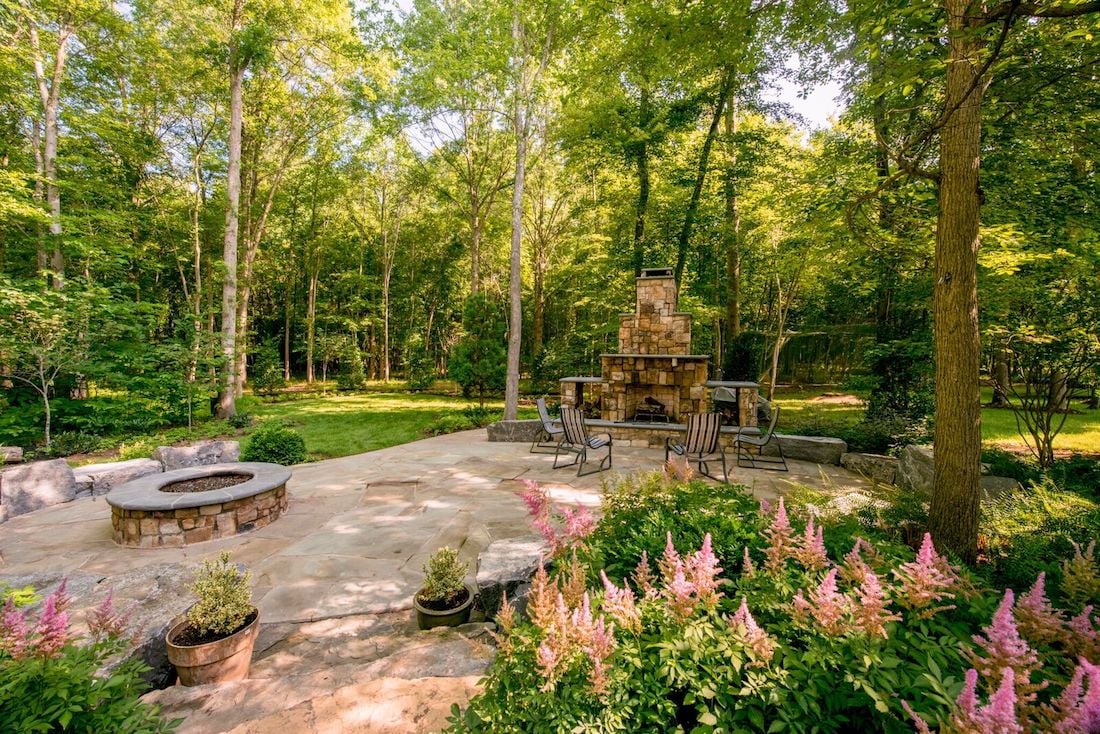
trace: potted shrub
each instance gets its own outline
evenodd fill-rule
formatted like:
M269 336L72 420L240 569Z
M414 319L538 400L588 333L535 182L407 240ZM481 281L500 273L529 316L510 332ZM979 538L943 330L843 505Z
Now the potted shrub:
M424 584L414 597L418 625L421 631L441 626L457 626L469 621L474 595L473 590L464 583L468 570L468 564L459 561L457 551L449 547L443 547L433 555L423 569L425 575Z
M176 668L181 683L186 686L245 679L248 673L259 626L259 611L252 603L249 585L250 573L242 571L229 562L229 552L222 552L216 560L206 560L198 572L191 590L199 600L188 609L185 619L172 627L166 637L168 657Z

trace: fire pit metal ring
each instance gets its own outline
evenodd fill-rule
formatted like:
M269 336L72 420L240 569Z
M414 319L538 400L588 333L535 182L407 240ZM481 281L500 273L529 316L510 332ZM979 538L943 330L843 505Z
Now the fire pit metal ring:
M285 486L291 475L289 468L275 464L252 462L234 462L187 468L145 476L119 486L108 493L106 500L111 507L114 540L121 545L144 548L176 547L237 534L265 526L279 517L289 504ZM203 491L161 491L169 485L204 478L245 474L247 480L231 486Z

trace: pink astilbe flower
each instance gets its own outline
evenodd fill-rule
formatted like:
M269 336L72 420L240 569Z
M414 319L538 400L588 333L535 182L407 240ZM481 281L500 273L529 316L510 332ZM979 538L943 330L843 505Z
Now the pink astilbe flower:
M5 652L17 660L23 658L31 644L30 630L27 624L27 612L16 609L13 599L9 598L5 603L0 621L0 651Z
M938 605L941 601L954 598L954 593L950 591L957 581L957 577L946 561L936 553L930 534L926 532L915 561L905 563L893 572L899 582L900 586L895 596L898 602L910 609L918 612L918 617L929 618L938 612L954 608L954 605Z
M764 665L772 658L775 648L775 643L767 633L757 624L749 611L746 598L742 597L740 607L730 620L730 624L738 631L755 660L754 665Z
M859 595L858 602L855 607L855 616L856 624L867 636L879 636L885 639L889 636L885 625L890 622L900 620L902 616L889 612L887 608L889 603L876 574L868 568L865 572L859 588Z
M683 621L692 615L696 607L695 586L687 580L682 566L674 572L673 578L665 583L663 595L668 605L669 610L677 620Z
M1024 729L1017 716L1016 709L1017 699L1013 684L1013 675L1010 669L1004 669L998 686L985 706L978 707L977 690L978 674L976 670L971 669L966 672L964 688L956 700L948 721L940 732L955 734L1022 734ZM919 734L932 734L929 726L903 699L902 707L911 718Z
M57 590L47 597L35 630L37 637L35 644L35 653L43 657L53 657L58 653L68 640L68 615L64 610L68 603L65 593L65 584L64 580Z
M608 668L607 661L615 647L614 630L615 624L606 625L603 618L598 618L591 628L584 649L592 667L589 680L594 692L598 694L606 693L608 682L607 674Z
M861 538L856 538L852 550L844 556L844 561L840 567L840 578L854 584L862 584L865 574L871 569L861 555L864 548L871 550L871 545Z
M771 513L772 509L772 505L768 500L764 498L760 498L759 503L759 511L762 516L766 516Z
M743 550L743 563L742 574L746 577L751 577L755 575L756 570L749 552L747 545Z
M1076 650L1087 659L1100 661L1100 617L1092 621L1093 605L1088 605L1077 615L1071 618L1068 623L1067 637L1070 648Z
M123 637L130 620L131 612L125 612L115 609L113 602L113 590L109 590L105 599L90 612L87 621L88 627L94 639L119 639Z
M807 570L816 571L826 568L829 564L823 538L823 530L820 526L816 528L812 517L809 517L804 532L792 549L790 555L796 559Z
M837 590L837 568L829 570L817 588L809 593L809 599L808 603L802 596L801 591L796 595L795 602L796 607L801 606L803 612L808 612L822 630L828 635L840 635L846 630L845 620L851 609L851 601L848 597Z
M1064 637L1066 622L1062 613L1051 605L1045 594L1045 572L1040 572L1034 584L1029 591L1022 595L1015 607L1015 618L1019 629L1027 639L1034 643L1051 643Z
M1100 730L1100 666L1093 665L1081 658L1070 682L1054 702L1052 707L1047 707L1048 721L1051 730L1058 734L1093 734ZM1084 683L1087 676L1087 690L1084 690Z
M613 618L621 628L635 634L641 633L641 615L636 603L634 592L625 584L621 589L610 580L602 569L600 573L605 592L603 604L603 610Z
M635 585L645 598L656 598L658 592L655 586L655 578L650 565L647 552L643 550L639 563L636 568L633 577Z
M1093 539L1083 551L1080 545L1074 543L1075 556L1071 560L1063 561L1062 566L1063 575L1062 584L1062 592L1071 603L1082 605L1086 602L1100 598L1100 568L1097 564L1095 554L1097 542Z
M1022 702L1027 703L1034 700L1036 692L1048 685L1045 681L1037 685L1031 683L1032 673L1039 668L1037 655L1020 635L1013 616L1014 598L1012 590L1008 588L989 626L983 628L984 635L976 635L972 638L978 649L969 653L971 662L991 689L999 680L1005 668L1012 671L1016 689Z
M765 568L771 573L778 573L783 567L786 560L793 550L792 529L785 508L783 497L780 497L779 502L771 523L763 532L768 541L768 546L765 550L766 559Z
M544 641L538 648L536 654L536 662L540 673L544 679L544 683L541 689L544 693L553 689L557 682L559 674L560 655L556 649L551 645L549 641Z
M689 555L685 563L685 571L688 579L694 586L696 595L699 601L706 606L713 608L721 594L718 590L718 576L722 569L718 564L718 560L713 551L711 534L707 532L699 550Z
M580 543L592 533L597 524L593 515L586 507L580 506L574 508L557 506L543 489L534 480L520 480L526 488L518 493L528 508L532 527L539 532L550 546L551 553L555 555L566 549L573 548Z
M666 532L666 545L662 557L658 561L658 566L663 578L666 583L672 580L676 573L683 570L683 561L680 555L674 546L671 531Z

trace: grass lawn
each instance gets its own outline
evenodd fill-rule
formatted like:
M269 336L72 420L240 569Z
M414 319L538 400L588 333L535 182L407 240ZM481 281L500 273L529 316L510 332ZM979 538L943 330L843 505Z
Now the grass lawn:
M809 426L850 425L858 422L862 416L863 408L859 405L837 404L821 399L821 390L790 390L778 389L777 401L782 408L781 419L781 431L796 433ZM1083 403L1075 402L1071 406L1075 412L1067 416L1065 426L1055 440L1055 450L1096 454L1100 454L1100 410L1088 410ZM982 408L982 433L984 443L1016 451L1027 449L1018 432L1013 411L1008 409ZM983 405L992 400L991 388L982 388Z
M466 407L478 405L477 401L443 395L393 392L365 392L274 403L249 403L249 409L260 419L277 419L301 433L311 458L316 459L340 457L393 446L423 438L429 425L438 418ZM521 407L520 418L527 418L536 416L534 409ZM487 402L487 407L497 411L503 411L503 401Z

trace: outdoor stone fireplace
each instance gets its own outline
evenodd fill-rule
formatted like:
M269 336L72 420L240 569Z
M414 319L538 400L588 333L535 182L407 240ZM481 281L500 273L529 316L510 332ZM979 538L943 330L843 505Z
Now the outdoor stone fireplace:
M600 419L615 422L655 421L675 423L683 422L686 414L709 411L708 380L709 355L691 354L692 315L678 311L678 289L672 268L645 269L636 280L636 305L634 313L621 314L619 328L619 353L601 355L601 377L564 377L561 382L561 400L564 405L599 404ZM750 396L746 393L746 408L752 402L751 417L743 425L755 425L755 388Z

